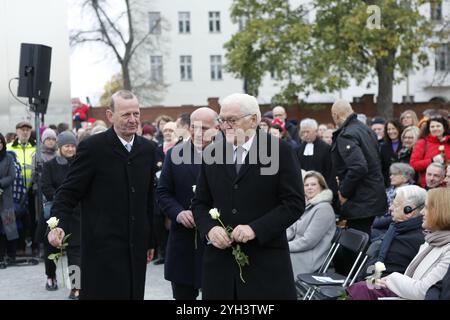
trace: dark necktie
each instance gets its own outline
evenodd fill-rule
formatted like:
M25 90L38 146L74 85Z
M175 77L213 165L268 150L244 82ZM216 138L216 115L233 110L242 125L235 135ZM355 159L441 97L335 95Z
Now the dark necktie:
M240 169L243 163L243 157L242 157L245 150L242 146L238 147L237 146L236 152L236 159L235 163L236 167L236 173L239 174Z

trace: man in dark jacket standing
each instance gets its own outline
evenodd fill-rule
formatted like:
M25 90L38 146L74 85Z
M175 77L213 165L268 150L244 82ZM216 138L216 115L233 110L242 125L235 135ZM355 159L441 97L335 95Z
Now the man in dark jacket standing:
M201 266L205 240L199 237L191 208L191 202L195 192L195 188L200 171L202 159L202 151L211 141L218 129L217 118L217 113L209 108L199 108L193 112L190 118L189 130L191 137L188 141L179 143L168 151L157 188L158 203L162 212L170 218L171 224L166 252L164 276L168 280L172 282L172 289L174 300L196 300L201 284Z
M288 144L257 129L261 116L257 101L254 97L244 94L234 94L222 100L219 120L224 138L209 145L203 152L203 162L193 202L193 210L195 221L201 235L209 240L204 252L202 274L202 294L204 299L296 299L296 293L286 234L286 228L296 221L304 211L304 198L301 171L292 149ZM243 265L241 274L231 247L235 248L239 245L243 253L248 256L249 265ZM218 209L223 226L208 213L213 208ZM229 237L225 228L233 228Z
M110 129L81 142L77 151L76 157L64 182L57 191L54 201L51 214L59 218L59 228L53 229L48 236L49 242L55 246L59 245L66 229L67 215L73 214L73 210L81 201L81 299L143 299L145 285L146 265L153 257L153 243L151 235L151 226L153 205L152 192L155 169L155 147L146 140L136 135L140 120L139 102L133 93L122 89L112 96L110 108L107 112L107 119L114 125Z
M338 128L333 134L332 155L333 163L338 179L338 193L341 206L340 218L347 220L347 226L364 232L370 236L372 223L375 216L382 215L388 210L380 159L377 148L377 137L371 129L358 120L350 104L344 100L338 100L333 105L331 109L333 119ZM353 263L353 256L345 252L344 259L346 265L341 272L349 271L348 263Z

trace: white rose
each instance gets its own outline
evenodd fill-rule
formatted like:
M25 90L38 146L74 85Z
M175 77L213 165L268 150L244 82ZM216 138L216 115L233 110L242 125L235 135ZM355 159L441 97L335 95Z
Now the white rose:
M53 229L57 227L59 223L59 219L58 219L55 217L51 217L48 221L47 219L47 223L50 229Z
M375 272L381 274L384 270L385 272L386 268L383 262L376 262L375 265Z
M220 214L217 208L214 208L210 210L209 213L211 215L212 219L216 220L219 219L220 215Z
M196 185L193 185L192 188L194 194L196 191Z

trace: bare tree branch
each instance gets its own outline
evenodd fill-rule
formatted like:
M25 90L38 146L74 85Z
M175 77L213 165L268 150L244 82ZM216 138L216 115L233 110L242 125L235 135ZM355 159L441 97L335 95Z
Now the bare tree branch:
M98 0L91 0L91 4L100 25L102 34L104 35L107 41L108 47L109 45L114 52L118 60L122 65L123 60L122 56L121 56L116 47L112 41L110 36L105 25L105 24L100 15L99 8Z

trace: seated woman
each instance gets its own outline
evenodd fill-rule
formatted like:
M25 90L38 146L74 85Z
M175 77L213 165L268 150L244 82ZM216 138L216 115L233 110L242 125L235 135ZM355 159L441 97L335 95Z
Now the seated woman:
M293 268L294 274L315 272L319 269L324 260L331 245L331 241L334 235L336 227L335 220L335 215L331 204L333 197L333 193L328 188L324 178L321 174L315 171L310 171L305 174L304 181L304 187L306 202L306 207L302 217L287 229L287 236L289 243L290 256Z
M446 188L437 188L428 191L424 209L422 211L424 215L422 227L428 231L425 237L425 242L421 247L418 253L409 265L404 274L395 272L383 278L377 280L374 286L368 287L365 281L356 283L347 289L349 296L355 300L372 300L383 297L398 297L406 299L419 300L423 300L429 288L444 277L450 264L450 189ZM406 207L404 210L409 211Z
M415 172L413 168L408 164L402 163L393 163L390 167L390 187L387 188L386 191L388 206L390 208L396 194L396 190L400 187L412 184L414 183ZM371 241L378 241L382 237L389 227L392 221L391 209L389 209L383 216L376 216L372 224Z
M385 264L386 269L383 275L387 275L394 272L404 273L407 267L419 250L420 246L424 243L424 238L422 226L423 218L421 211L425 202L426 194L426 190L415 185L407 185L397 189L396 195L389 209L392 214L392 222L381 240L372 243L367 251L368 259L365 266L361 269L365 271L371 270L368 267L379 261ZM362 273L361 280L371 274Z

